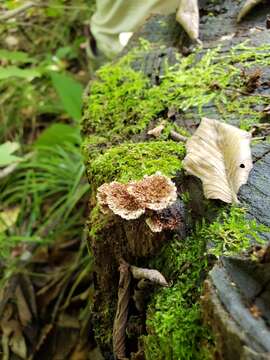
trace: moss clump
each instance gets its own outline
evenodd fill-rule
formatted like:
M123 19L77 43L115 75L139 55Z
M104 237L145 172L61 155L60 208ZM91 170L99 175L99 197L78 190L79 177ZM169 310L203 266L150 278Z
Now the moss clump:
M222 211L215 221L209 225L204 223L202 227L197 231L197 236L206 239L211 248L207 251L215 256L224 255L230 255L237 254L249 248L251 241L261 244L265 241L261 238L260 234L264 232L269 232L269 230L266 226L257 223L255 219L249 220L246 217L246 211L244 208L232 207L229 212Z
M150 83L148 79L139 72L132 70L130 66L131 55L127 55L123 60L116 64L103 66L98 72L99 80L92 83L91 89L91 93L88 112L89 112L90 126L91 131L97 135L105 136L112 141L116 141L126 135L131 135L137 133L146 128L149 123L164 106L161 97L157 103L156 98L151 98Z
M166 176L173 177L176 173L182 169L182 165L181 161L185 154L185 148L183 144L170 141L151 141L153 142L137 143L127 143L111 148L104 153L96 157L89 165L88 169L89 175L98 187L105 182L115 181L126 182L133 180L141 179L145 175L151 175L159 171Z
M106 65L97 72L98 80L93 82L91 86L91 94L86 105L86 111L87 117L84 121L84 130L89 134L103 137L113 143L141 132L147 128L151 120L155 119L164 111L173 106L187 115L191 109L193 116L197 113L199 117L209 115L209 106L214 109L217 114L226 121L237 120L242 128L247 128L261 119L261 112L259 108L268 105L268 98L256 92L246 93L246 84L248 80L248 73L249 69L266 67L270 65L270 44L259 47L250 47L245 44L234 46L230 51L225 53L219 48L209 50L203 53L199 52L192 54L187 57L179 59L179 63L172 68L165 69L161 84L157 86L152 86L149 79L142 73L132 69L131 65L134 60L142 55L140 50L135 50L116 63Z
M184 240L175 239L172 243L168 245L161 257L164 262L162 269L169 279L175 278L174 286L160 290L154 298L149 308L147 316L147 327L149 335L144 337L145 351L147 360L169 360L173 359L182 360L210 359L211 338L208 329L202 324L199 300L202 282L208 266L204 256L205 250L205 239L201 239L195 234Z

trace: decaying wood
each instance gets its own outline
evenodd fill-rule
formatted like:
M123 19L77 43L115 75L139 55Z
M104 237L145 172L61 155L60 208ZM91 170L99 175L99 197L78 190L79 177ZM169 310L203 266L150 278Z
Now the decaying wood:
M130 357L130 349L124 347L124 333L128 319L132 323L130 313L127 320L127 300L131 294L130 275L125 267L120 270L120 283L125 285L122 289L118 288L119 274L118 270L119 262L123 257L129 264L135 264L130 270L141 267L148 268L147 262L154 257L166 242L170 241L171 237L165 232L153 233L146 223L146 219L143 214L141 218L127 221L115 216L110 217L106 225L99 233L99 238L89 238L95 259L95 294L92 323L96 330L97 341L101 348L106 359L110 359L113 351L119 358ZM218 291L217 283L224 279L224 292L227 296L234 286L227 283L228 270L234 260L228 259L220 262L210 275L205 286L204 303L205 316L209 321L214 330L217 341L217 350L221 358L228 359L234 359L232 349L245 360L252 358L250 354L255 354L253 358L263 359L263 357L256 357L258 348L249 341L250 337L244 335L242 327L232 316L230 307L222 301L222 293ZM220 44L225 56L232 46L249 39L251 45L256 46L269 41L269 34L263 30L251 33L249 28L256 27L264 28L266 11L259 10L256 14L238 25L236 19L239 8L239 2L235 0L224 0L217 5L210 2L204 5L205 14L201 18L201 27L200 32L205 48L212 48ZM139 38L143 37L150 42L150 50L146 51L145 56L134 61L133 68L137 71L141 71L149 78L152 85L158 86L162 80L166 64L174 64L176 60L176 54L187 52L186 45L190 45L185 35L174 22L173 17L167 18L153 17L141 30L136 33L123 54L127 53L133 47L138 45ZM257 146L253 153L254 166L247 184L240 189L239 200L248 206L248 216L256 219L260 223L270 226L269 210L270 202L269 184L270 180L270 150L268 144L261 146ZM178 189L187 188L192 196L190 203L194 218L208 216L202 201L201 183L188 177L183 183L181 176L177 180ZM170 117L175 125L183 127L191 134L195 132L200 120L194 108L180 114L176 111L170 112ZM264 320L259 316L262 311L258 305L251 303L250 312L245 307L245 313L252 317L257 314L261 324ZM204 114L214 118L221 119L213 104L209 103L203 109ZM152 122L148 129L144 132L130 139L135 142L149 140L147 132L158 124ZM105 342L103 338L108 338L108 331L112 326L112 316L107 315L109 311L116 315L114 324L113 345L109 341ZM241 310L245 304L239 295L242 284L235 282L236 286L235 291L239 296L235 298ZM178 199L176 203L177 212L183 213L183 204ZM183 215L183 225L175 232L185 229L185 215ZM234 269L234 274L239 273L240 263ZM214 18L207 15L213 11L218 14ZM266 93L270 89L266 87L259 90ZM247 276L245 284L249 284L251 276ZM125 326L119 327L119 317ZM261 353L268 351L268 347L264 347ZM263 234L264 237L270 239L269 234ZM214 281L215 270L221 277L216 276ZM231 119L232 123L237 123L237 119ZM140 303L137 308L144 310ZM245 93L237 96L250 96ZM199 55L205 54L204 48ZM160 27L160 18L164 24ZM266 9L270 11L270 3ZM256 336L256 332L252 332L252 336ZM247 322L251 320L247 316ZM212 88L209 92L216 90Z
M122 360L126 359L126 348L125 344L126 340L126 331L130 298L131 288L131 276L135 279L140 281L147 280L152 283L167 287L168 284L165 278L158 270L152 269L140 268L129 264L121 258L119 268L120 277L119 278L118 293L117 308L113 326L113 349L114 355L116 359ZM141 288L141 285L138 286Z

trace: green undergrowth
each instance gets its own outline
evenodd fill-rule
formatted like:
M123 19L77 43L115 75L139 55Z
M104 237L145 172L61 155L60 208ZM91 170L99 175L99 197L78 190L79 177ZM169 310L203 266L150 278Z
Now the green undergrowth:
M66 0L52 0L40 7L30 7L17 17L2 23L0 29L0 91L2 95L0 105L0 147L7 146L9 140L16 148L16 158L11 159L8 163L0 166L0 259L1 263L0 278L2 269L7 269L14 260L29 259L33 248L38 244L78 238L82 237L82 227L86 214L86 194L89 189L80 149L81 142L78 123L81 116L82 93L83 85L89 80L87 57L82 45L87 40L84 31L84 23L94 10L95 1L78 0L75 5ZM3 12L15 9L24 1L2 1L0 7ZM18 255L12 256L13 247L22 247ZM31 18L31 27L26 25ZM3 157L3 150L0 155L1 161Z
M221 210L219 216L210 224L204 221L199 225L197 225L193 234L183 240L176 237L163 251L158 258L154 260L153 266L161 270L165 276L173 281L173 286L159 290L153 298L148 310L147 319L147 325L148 335L143 337L147 360L161 360L165 359L192 360L198 359L202 360L211 359L211 350L214 346L209 330L202 322L200 303L200 298L203 280L209 269L207 254L222 255L230 255L237 254L248 249L252 240L261 245L263 242L259 233L267 230L265 226L257 224L255 220L246 220L246 209L235 207L229 209Z
M229 122L233 119L237 121L242 128L247 128L261 119L261 112L257 106L265 106L270 102L268 98L256 92L247 93L247 85L254 70L261 67L266 67L270 65L270 46L266 45L254 48L244 43L232 48L229 52L224 54L221 48L217 48L202 52L196 52L184 58L180 58L177 64L171 68L167 66L159 86L152 86L149 79L141 73L132 69L132 62L139 56L140 50L135 50L117 62L103 66L97 73L98 79L91 84L91 95L86 101L86 112L83 127L87 135L93 134L106 139L114 143L122 139L145 130L151 121L173 106L179 111L187 114L190 109L200 117L208 114L210 104L221 118Z

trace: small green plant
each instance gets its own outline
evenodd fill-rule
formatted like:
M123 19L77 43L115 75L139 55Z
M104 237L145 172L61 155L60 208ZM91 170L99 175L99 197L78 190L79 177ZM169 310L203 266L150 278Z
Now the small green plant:
M249 248L251 243L253 241L254 241L260 244L265 243L260 234L269 230L266 226L259 224L253 219L251 220L246 217L246 209L238 207L233 207L228 211L223 211L213 223L209 224L204 223L198 231L197 236L205 239L210 246L209 252L215 256L224 255L230 255L239 253Z
M83 35L83 19L88 19L92 5L80 0L73 6L62 0L56 0L39 9L35 8L29 10L35 15L31 17L31 30L19 23L23 17L16 18L11 22L4 23L0 30L1 57L0 82L0 90L4 95L1 100L0 109L1 114L0 143L0 166L6 166L12 159L16 166L11 173L0 180L0 211L2 215L2 230L0 234L0 258L8 259L14 246L25 241L39 243L55 240L63 234L81 233L80 227L83 223L83 208L75 209L83 200L89 188L84 176L84 168L81 157L79 127L75 126L81 115L82 91L83 86L74 75L82 68L86 68L86 55L80 46L85 39ZM18 45L14 49L11 45L6 49L6 37L10 32ZM3 5L4 10L18 6L15 2L10 1ZM11 144L21 144L15 158ZM12 222L5 222L7 214L15 214ZM72 69L71 63L76 63L77 69ZM24 29L22 35L21 25Z

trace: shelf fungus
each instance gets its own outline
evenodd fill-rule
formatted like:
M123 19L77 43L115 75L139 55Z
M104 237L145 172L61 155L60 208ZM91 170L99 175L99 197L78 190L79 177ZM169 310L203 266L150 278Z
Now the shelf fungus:
M247 132L235 127L213 119L203 118L200 125L194 134L187 142L187 154L183 162L184 167L188 174L196 176L201 179L203 186L204 194L206 198L219 199L227 203L238 203L237 194L240 186L246 183L252 166L251 152L250 147L251 135Z
M97 197L98 202L103 213L106 213L110 211L124 219L129 220L138 218L147 211L158 211L163 210L171 206L177 200L177 190L175 184L167 177L157 172L156 174L150 176L146 176L142 179L138 181L132 181L126 184L124 184L117 182L106 183L98 188Z
M185 233L184 228L185 230L184 216L185 210L183 205L179 200L175 203L167 208L163 210L152 213L146 220L146 223L149 227L152 232L156 233L161 232L164 230L178 230L178 233L182 235Z

